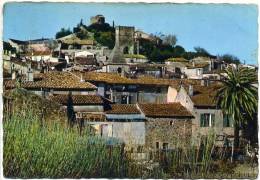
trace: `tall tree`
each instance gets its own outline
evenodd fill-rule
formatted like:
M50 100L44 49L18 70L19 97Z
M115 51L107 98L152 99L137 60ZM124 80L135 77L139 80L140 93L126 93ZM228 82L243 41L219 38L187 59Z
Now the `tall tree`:
M68 122L69 126L72 126L74 122L75 115L73 105L72 93L70 92L69 91L67 102L67 112Z
M237 68L229 68L225 70L227 75L222 83L224 84L219 90L216 97L217 99L217 103L222 109L224 113L229 115L233 118L234 126L234 147L239 147L239 131L241 126L247 124L247 122L252 121L254 117L254 115L257 111L257 88L252 84L257 83L257 78L256 74L257 74L254 70L247 68L239 67Z

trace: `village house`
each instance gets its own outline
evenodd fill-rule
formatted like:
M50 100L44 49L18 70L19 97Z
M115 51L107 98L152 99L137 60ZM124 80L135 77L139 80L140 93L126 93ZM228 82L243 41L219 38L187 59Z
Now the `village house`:
M223 146L225 141L233 137L233 122L230 116L223 114L222 110L217 106L216 101L216 93L220 86L218 83L209 84L204 81L203 85L191 85L187 86L183 85L179 90L174 102L179 102L189 110L195 117L192 123L192 135L195 139L204 136L212 132L216 133L218 140L216 145Z
M12 47L16 49L16 52L21 53L25 53L29 51L49 51L48 44L53 40L49 39L43 38L41 39L37 39L24 41L13 39L9 39L9 41L8 41Z
M167 103L167 98L168 92L171 84L176 86L179 80L173 80L158 78L148 77L128 78L117 73L109 73L87 72L74 72L78 76L82 75L83 79L97 86L98 90L98 94L105 97L113 102L121 104L149 103Z
M32 51L34 52L29 52L21 56L24 57L26 59L30 59L30 60L38 62L41 61L50 61L52 56L52 55L51 51Z
M132 155L139 159L152 159L153 157L148 155L159 150L171 150L178 148L180 140L185 145L190 142L192 133L192 121L193 115L183 106L179 103L160 104L148 103L144 104L109 104L104 110L105 117L93 119L90 118L90 112L83 112L77 113L77 120L84 120L84 126L90 125L94 130L94 134L106 138L113 138L126 145L126 149L132 153Z
M165 64L155 64L141 63L139 64L134 64L130 65L130 67L129 74L135 77L140 76L152 76L158 78L160 78L165 77L166 73L166 68Z
M167 70L171 72L173 72L175 77L185 78L186 77L189 79L202 79L203 72L204 66L208 66L208 63L199 64L195 64L195 62L192 62L183 58L168 58L165 63L167 66Z

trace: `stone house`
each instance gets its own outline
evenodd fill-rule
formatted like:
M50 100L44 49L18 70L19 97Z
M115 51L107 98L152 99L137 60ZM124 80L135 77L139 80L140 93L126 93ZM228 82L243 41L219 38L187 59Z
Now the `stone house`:
M23 55L24 58L29 59L33 61L39 62L40 61L50 61L52 56L52 53L49 51L33 51L35 52L24 54L26 55Z
M87 72L82 73L78 72L74 72L78 76L82 76L83 79L97 86L98 90L98 94L116 103L123 104L147 103L166 103L170 85L176 86L178 84L178 80L174 80L158 78L148 77L128 78L117 73L109 73Z
M193 115L183 106L179 103L158 104L148 103L143 104L108 104L108 106L104 108L104 119L96 119L84 118L84 125L90 125L94 130L94 134L105 138L111 138L116 139L120 142L125 144L127 149L133 153L136 157L144 159L153 158L148 156L149 152L152 152L156 150L171 150L178 147L178 146L185 145L190 142L192 131L192 121ZM83 115L78 113L77 118L82 119ZM84 112L93 115L93 112Z
M231 118L227 115L223 114L221 109L219 109L216 103L215 98L216 93L220 86L218 83L212 83L214 84L207 85L183 86L180 89L174 101L179 102L189 110L191 111L195 118L193 119L192 126L192 135L195 139L199 137L207 135L211 132L213 132L218 136L219 141L217 141L217 145L222 146L225 138L229 138L233 136L233 122Z
M195 117L186 108L179 103L169 103L165 104L138 104L139 109L144 115L146 119L145 126L146 136L146 140L145 149L149 151L157 150L161 149L166 150L174 149L181 145L185 145L190 142L192 134L192 119Z

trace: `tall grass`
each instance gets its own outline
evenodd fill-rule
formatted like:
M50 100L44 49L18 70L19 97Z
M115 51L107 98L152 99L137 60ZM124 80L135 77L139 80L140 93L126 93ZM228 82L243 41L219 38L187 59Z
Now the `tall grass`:
M213 158L215 147L215 134L211 133L204 138L199 138L199 142L193 141L188 145L181 135L174 142L176 147L173 151L165 152L160 152L159 159L147 162L139 162L132 158L130 153L120 145L108 146L105 140L92 136L89 129L86 126L81 136L76 128L67 128L64 122L60 121L65 115L59 111L59 107L35 95L30 95L26 91L18 89L9 95L13 99L12 110L8 113L4 111L4 119L3 123L4 131L4 149L3 158L4 176L11 178L66 178L131 178L206 178L215 173L222 173L232 172L231 166L225 162L217 166ZM44 118L40 115L42 114L41 108L44 106L46 110ZM216 159L221 161L221 156Z
M13 115L11 119L4 122L4 153L3 160L4 174L6 177L27 178L61 178L102 177L121 177L124 170L124 159L122 156L120 147L115 147L111 149L107 148L105 142L97 138L91 137L87 135L79 136L78 132L73 129L68 129L64 128L57 123L53 123L52 125L41 125L32 113L27 113L26 119L23 118L18 114Z

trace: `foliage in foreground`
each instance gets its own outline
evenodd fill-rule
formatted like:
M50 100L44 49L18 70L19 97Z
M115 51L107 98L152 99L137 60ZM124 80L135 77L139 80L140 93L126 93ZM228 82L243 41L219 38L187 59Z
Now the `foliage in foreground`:
M123 161L120 155L120 148L114 148L109 151L103 141L85 136L79 136L77 132L72 129L65 129L57 123L50 126L45 125L41 126L32 114L28 113L26 119L22 118L17 114L13 116L10 120L4 121L4 156L3 160L4 174L7 177L32 178L40 178L44 177L55 178L105 177L119 177L123 169Z

